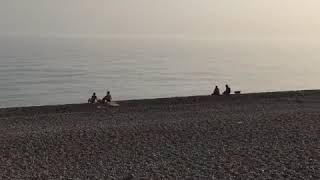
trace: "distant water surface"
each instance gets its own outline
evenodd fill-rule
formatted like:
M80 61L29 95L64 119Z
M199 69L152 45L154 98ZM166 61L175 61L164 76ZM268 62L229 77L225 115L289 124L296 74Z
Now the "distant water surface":
M99 97L105 96L106 89L110 90L115 100L197 95L211 94L214 85L220 85L221 91L227 82L235 90L246 92L275 91L305 89L320 89L320 43L315 42L256 40L245 41L241 40L190 40L174 38L107 38L102 39L52 38L0 38L0 107L77 103L86 102L90 95L95 91Z

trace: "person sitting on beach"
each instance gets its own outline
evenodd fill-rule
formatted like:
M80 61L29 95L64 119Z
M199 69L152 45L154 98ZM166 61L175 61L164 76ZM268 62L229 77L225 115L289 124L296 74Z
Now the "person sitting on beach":
M95 91L90 99L89 97L88 103L94 104L97 100L97 97Z
M107 91L107 95L103 98L102 102L104 103L109 102L111 102L112 98L110 92L111 91Z
M227 85L226 84L226 89L223 94L224 95L230 95L231 93L231 88Z
M218 87L219 86L215 86L214 93L213 91L212 95L220 95L220 91Z

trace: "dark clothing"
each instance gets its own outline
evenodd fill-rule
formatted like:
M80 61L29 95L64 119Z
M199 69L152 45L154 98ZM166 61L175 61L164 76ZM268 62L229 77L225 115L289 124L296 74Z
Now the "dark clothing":
M218 87L215 87L214 92L213 91L212 95L220 95L220 91Z
M223 94L226 95L230 95L231 93L231 88L228 86L226 86L226 89Z
M111 102L112 98L110 94L107 94L103 99L103 103L110 102Z
M89 99L89 103L93 104L94 103L96 102L97 98L97 96L95 95L91 95L93 96Z

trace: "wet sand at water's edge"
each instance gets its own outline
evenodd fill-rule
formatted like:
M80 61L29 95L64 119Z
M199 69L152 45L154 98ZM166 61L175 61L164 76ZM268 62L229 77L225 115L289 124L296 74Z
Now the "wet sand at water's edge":
M320 91L300 91L296 92L285 92L233 95L229 97L218 97L204 96L126 101L118 102L122 106L118 108L98 108L94 105L84 104L0 109L0 179L179 179L320 179Z

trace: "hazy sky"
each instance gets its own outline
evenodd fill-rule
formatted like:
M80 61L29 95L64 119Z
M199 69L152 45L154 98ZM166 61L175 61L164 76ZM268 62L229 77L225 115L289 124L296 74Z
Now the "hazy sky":
M0 0L0 35L33 35L37 36L56 35L90 36L131 35L178 35L210 37L227 36L262 36L272 36L313 37L318 36L320 28L320 0Z

